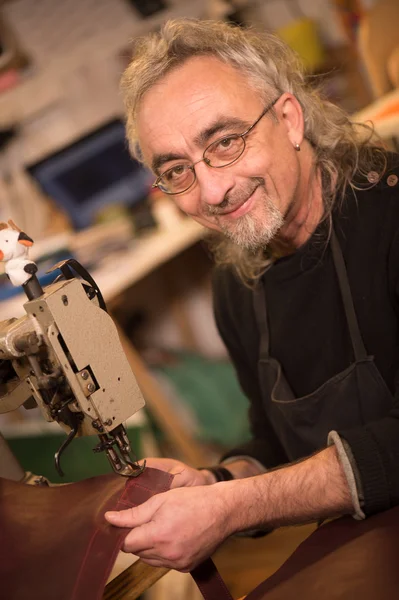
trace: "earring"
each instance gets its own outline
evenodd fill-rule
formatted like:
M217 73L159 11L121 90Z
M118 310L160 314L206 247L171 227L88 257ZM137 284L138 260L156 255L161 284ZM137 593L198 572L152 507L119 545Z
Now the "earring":
M295 150L299 152L300 150L300 146L297 142L294 146Z

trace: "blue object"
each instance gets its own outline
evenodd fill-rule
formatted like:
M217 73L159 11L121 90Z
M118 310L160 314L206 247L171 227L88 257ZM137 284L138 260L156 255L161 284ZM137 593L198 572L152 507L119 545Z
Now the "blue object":
M127 147L124 124L120 119L114 119L60 150L31 165L25 167L28 172L38 183L44 192L48 195L67 213L76 229L81 229L92 225L98 213L108 206L117 204L131 207L146 199L154 176L138 162L131 157Z

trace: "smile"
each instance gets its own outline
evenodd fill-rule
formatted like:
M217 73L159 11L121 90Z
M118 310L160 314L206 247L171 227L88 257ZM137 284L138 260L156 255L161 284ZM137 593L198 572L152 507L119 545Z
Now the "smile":
M248 199L244 201L241 205L229 212L221 214L220 217L225 217L233 219L236 219L248 213L251 209L254 203L255 198L255 193L258 188L257 186Z

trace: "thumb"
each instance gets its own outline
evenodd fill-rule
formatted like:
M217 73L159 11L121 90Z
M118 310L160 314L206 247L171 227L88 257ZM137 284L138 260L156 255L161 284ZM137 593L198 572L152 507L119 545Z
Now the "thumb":
M104 517L110 524L121 527L128 527L132 528L140 525L144 523L148 520L143 513L140 506L136 507L118 511L109 511L105 513Z
M152 501L152 498L142 504L131 508L119 511L107 511L104 516L107 521L113 525L121 527L130 527L130 528L139 526L150 521L152 516L156 509L156 507Z
M136 524L137 515L136 517L136 508L133 508L120 511L109 511L105 513L104 517L110 524L121 527L134 527Z

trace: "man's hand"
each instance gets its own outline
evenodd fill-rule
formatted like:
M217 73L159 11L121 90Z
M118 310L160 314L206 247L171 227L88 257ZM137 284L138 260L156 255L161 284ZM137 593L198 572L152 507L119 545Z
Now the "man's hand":
M229 516L231 509L229 503L228 482L212 486L174 489L153 497L140 506L118 512L109 512L104 515L111 524L132 529L125 539L123 550L139 556L143 561L152 566L171 568L184 572L188 572L213 553L223 540L231 534Z
M212 473L206 470L198 470L187 465L180 461L167 458L148 458L146 461L146 466L164 471L174 475L171 488L201 486L212 484L216 481Z
M296 524L353 513L354 509L348 485L335 448L332 446L303 461L261 475L204 486L194 484L197 471L181 463L159 459L150 462L151 466L165 470L179 468L187 469L186 475L182 470L180 484L184 481L183 487L179 487L153 497L140 506L119 512L106 513L106 519L113 525L132 528L125 540L124 550L136 554L150 565L171 568L186 572L194 567L211 554L225 538L239 531L259 528L264 529L291 524Z

